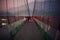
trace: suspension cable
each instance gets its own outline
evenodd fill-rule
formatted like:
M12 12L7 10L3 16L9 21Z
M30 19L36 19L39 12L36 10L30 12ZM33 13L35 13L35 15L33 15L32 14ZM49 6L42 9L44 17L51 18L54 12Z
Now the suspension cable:
M29 5L28 4L28 0L26 0L27 4L27 9L30 17Z
M17 17L18 16L17 20L19 20L19 8L18 3L19 5L19 0L17 0L17 5L18 13Z
M8 24L9 24L9 20L8 9L8 0L6 0L6 10L7 16L6 14Z
M13 9L14 13L13 11L14 15L14 23L16 21L15 16L15 3L14 2L16 1L13 0Z
M36 0L34 1L34 5L32 15L32 17L35 11L36 4Z

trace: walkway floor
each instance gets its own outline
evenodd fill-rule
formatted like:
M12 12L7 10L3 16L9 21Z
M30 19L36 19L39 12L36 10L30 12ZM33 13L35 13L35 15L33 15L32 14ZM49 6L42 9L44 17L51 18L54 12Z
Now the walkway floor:
M12 39L17 40L43 40L43 34L39 32L39 31L35 23L33 22L28 22L21 28L23 29L19 29L21 30L15 35L16 36Z

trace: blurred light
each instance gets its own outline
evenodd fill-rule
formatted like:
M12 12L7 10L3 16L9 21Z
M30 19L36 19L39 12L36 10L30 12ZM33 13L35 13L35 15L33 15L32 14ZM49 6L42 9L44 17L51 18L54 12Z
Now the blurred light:
M49 25L48 30L50 30L51 26L50 27Z
M3 19L5 18L1 19L2 21L6 21L8 19Z
M8 24L6 23L2 23L2 26L6 26Z

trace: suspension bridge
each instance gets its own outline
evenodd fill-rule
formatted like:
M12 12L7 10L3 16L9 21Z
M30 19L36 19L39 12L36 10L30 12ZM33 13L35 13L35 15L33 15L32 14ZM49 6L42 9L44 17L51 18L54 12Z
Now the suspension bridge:
M60 22L60 18L59 13L60 11L56 11L60 9L56 7L59 7L59 2L56 0L1 0L0 3L1 6L0 9L1 7L0 12L0 40L60 40L59 36L60 38L60 26L59 28Z

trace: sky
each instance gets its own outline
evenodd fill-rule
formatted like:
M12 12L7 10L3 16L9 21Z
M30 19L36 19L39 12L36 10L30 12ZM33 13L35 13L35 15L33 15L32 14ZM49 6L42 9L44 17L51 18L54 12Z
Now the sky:
M15 12L19 10L17 9L19 6L20 10L18 11L22 10L26 10L28 7L26 7L26 2L27 4L26 0L7 0L7 4L6 5L6 0L1 0L0 4L1 2L0 7L1 5L1 10L5 12L5 10L6 12L8 8L8 11L14 13L14 10L13 10L15 7ZM36 0L28 0L29 10L30 12L31 17L32 16L34 5L34 1ZM38 0L36 1L43 2L47 0L45 0ZM29 5L31 2L33 4ZM23 15L25 15L24 13ZM23 6L24 6L24 7L23 8ZM10 11L10 9L11 9L11 10Z
M18 9L17 8L19 7L20 9L19 9L19 12L20 10L24 10L27 9L26 3L27 3L26 0L7 0L7 2L6 2L6 0L0 0L0 11L6 12L8 8L8 11L14 13L14 8L15 8L15 12L18 11ZM28 3L34 2L34 0L28 0ZM22 13L23 15L29 15L27 13L24 14L24 13ZM18 13L16 13L17 15ZM12 9L10 10L10 9ZM7 3L7 4L6 3ZM24 6L24 7L23 7ZM20 13L21 14L21 13Z
M20 7L24 5L25 5L26 1L26 0L7 0L8 2L7 3L8 9L15 7ZM6 10L7 9L6 6L6 0L0 0L1 11L2 10ZM35 0L28 0L28 3L34 2ZM45 1L47 0L36 0L41 2ZM12 2L14 1L14 3ZM31 7L30 5L29 7ZM34 4L33 3L33 5L34 5Z
M9 12L14 12L14 8L16 13L17 13L18 11L20 11L20 10L26 10L27 13L27 3L26 0L7 0L7 5L6 5L6 0L0 0L0 9L1 11L6 12L7 11L7 8ZM29 9L31 12L30 13L32 15L33 12L33 8L34 8L34 2L35 0L28 0L28 4L29 4ZM49 1L49 0L36 0L37 2L40 2L40 3L38 3L39 5L37 5L37 8L40 10L41 9L41 5L39 4L44 3L45 1ZM52 13L55 12L55 9L54 6L56 7L55 3L52 2L49 10L51 9L51 11ZM44 4L42 4L42 8L45 11L47 9L48 10L48 3L45 5L45 7L44 7ZM23 15L27 15L27 14L24 14L25 12L23 13ZM54 0L51 0L51 1L54 1ZM30 5L30 3L33 3ZM20 9L18 10L18 8ZM9 10L12 9L12 10ZM46 8L44 9L44 8ZM54 10L52 11L52 10ZM22 12L21 13L22 14ZM40 15L41 15L42 13ZM32 11L31 11L32 10ZM16 12L17 11L17 12ZM48 12L48 11L47 11ZM39 15L39 14L38 15Z
M25 5L26 1L24 0L14 0L14 2L13 4L13 0L7 0L8 2L7 3L8 9L15 7L20 7L24 5ZM6 0L1 0L0 3L0 7L1 5L2 10L6 10L7 9L6 6ZM35 0L28 0L28 3L30 3Z

